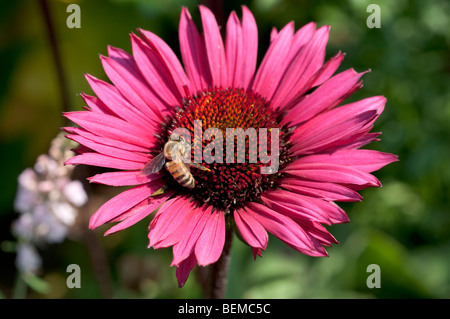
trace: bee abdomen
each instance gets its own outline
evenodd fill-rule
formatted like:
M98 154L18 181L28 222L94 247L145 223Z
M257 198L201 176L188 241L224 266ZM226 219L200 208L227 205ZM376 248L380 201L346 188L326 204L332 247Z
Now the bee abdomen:
M190 188L194 188L195 186L195 181L192 175L189 172L189 175L186 175L184 176L180 179L178 180L177 178L177 182L181 184L184 187Z
M195 184L195 180L192 175L183 163L179 163L171 161L166 163L166 168L173 177L178 183L184 187L190 188L194 188Z

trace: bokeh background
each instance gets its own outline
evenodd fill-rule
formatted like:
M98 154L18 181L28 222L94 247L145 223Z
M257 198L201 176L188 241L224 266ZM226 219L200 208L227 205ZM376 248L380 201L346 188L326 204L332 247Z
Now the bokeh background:
M311 21L332 26L327 52L329 58L341 50L347 54L340 71L353 67L358 71L373 70L363 77L364 85L350 100L355 100L375 95L385 95L388 100L385 111L377 122L374 131L383 131L382 140L368 147L397 154L401 159L375 173L384 187L362 191L363 203L340 204L348 213L352 223L328 227L341 244L328 248L329 258L314 258L297 253L272 236L263 258L253 261L251 250L234 237L227 298L450 298L450 292L450 40L450 2L443 0L355 1L234 0L206 3L216 11L220 22L234 9L241 16L240 4L245 4L252 10L258 23L260 44L259 61L267 47L272 26L280 28L293 19L297 28ZM170 249L155 251L146 248L148 219L109 237L103 237L106 227L91 231L87 229L87 221L96 208L119 190L93 186L89 189L91 200L64 243L48 245L38 248L43 260L42 268L34 277L24 280L15 265L16 238L11 234L11 224L18 216L13 204L17 189L17 176L27 167L33 166L39 154L47 153L50 142L65 124L61 115L64 102L42 9L38 0L5 1L0 5L0 168L0 297L8 298L202 298L202 289L194 271L183 289L177 287L174 268L169 267L172 256ZM198 2L193 0L117 0L79 1L47 0L61 59L67 94L66 108L77 111L84 105L80 92L92 93L82 74L87 73L106 80L98 55L107 53L107 44L132 52L128 34L139 28L150 30L162 37L178 52L177 28L181 6L187 6L199 23ZM69 29L66 25L67 7L71 2L81 6L81 29ZM381 28L369 29L366 24L367 6L372 3L381 7ZM78 264L81 268L81 288L68 289L66 285L68 264ZM366 284L368 264L379 264L381 271L381 288L369 289Z

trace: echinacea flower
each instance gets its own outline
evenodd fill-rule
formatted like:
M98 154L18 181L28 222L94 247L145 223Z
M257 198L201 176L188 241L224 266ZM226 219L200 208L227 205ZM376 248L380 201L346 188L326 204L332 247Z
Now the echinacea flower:
M179 285L184 285L194 265L205 266L216 262L222 253L227 229L235 229L251 248L255 257L268 247L268 231L296 250L311 256L327 256L325 247L338 242L323 226L350 221L346 214L334 201L361 201L358 190L382 185L371 173L396 160L395 155L359 148L377 139L379 133L370 133L375 121L383 110L386 100L381 96L370 97L357 102L341 105L345 99L361 87L362 74L350 69L334 74L345 56L340 52L325 62L325 53L330 27L309 23L295 32L293 21L278 31L272 30L270 45L257 69L258 30L252 13L243 5L241 21L234 11L227 20L225 42L221 36L220 29L211 11L200 5L203 34L199 32L187 9L182 9L179 27L179 39L182 62L163 40L151 32L139 29L139 37L131 33L132 55L118 48L108 47L108 57L102 56L101 61L111 84L87 74L87 79L96 97L82 94L87 106L85 111L69 112L64 115L80 127L65 127L69 138L81 144L77 154L65 163L106 167L118 170L92 176L89 181L114 186L133 186L105 203L90 219L90 229L107 223L118 222L105 233L110 234L131 226L157 210L149 226L149 248L173 247L173 260ZM204 156L200 164L206 169L190 168L196 185L192 188L183 186L166 168L152 174L142 174L147 164L162 152L172 133L181 128L191 133L192 157L199 153ZM225 161L225 156L213 148L225 145L214 134L196 142L193 137L212 128L226 136L228 129L256 130L257 138L235 136L238 143L246 145L245 161L235 161L236 152L231 154L233 162ZM262 171L272 164L261 157L270 153L277 161L274 171ZM258 151L260 158L254 162L250 159ZM276 152L270 146L277 142Z

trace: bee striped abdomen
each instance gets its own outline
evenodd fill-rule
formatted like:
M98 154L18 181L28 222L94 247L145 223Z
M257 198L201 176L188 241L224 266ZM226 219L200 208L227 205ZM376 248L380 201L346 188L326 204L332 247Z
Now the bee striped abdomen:
M166 168L168 171L178 183L184 187L190 188L194 188L195 184L195 181L192 175L184 163L171 161L166 163Z

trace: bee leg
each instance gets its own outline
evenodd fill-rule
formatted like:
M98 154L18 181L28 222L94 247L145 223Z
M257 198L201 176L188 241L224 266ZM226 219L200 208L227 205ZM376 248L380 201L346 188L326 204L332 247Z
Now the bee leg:
M196 168L204 171L210 171L208 172L212 171L208 168L199 164L195 163L189 163L189 165Z

